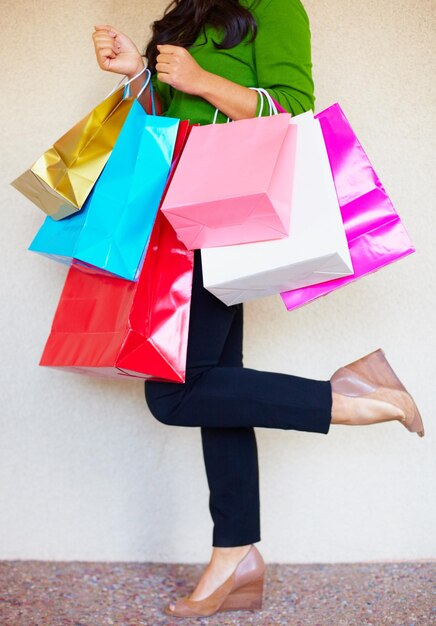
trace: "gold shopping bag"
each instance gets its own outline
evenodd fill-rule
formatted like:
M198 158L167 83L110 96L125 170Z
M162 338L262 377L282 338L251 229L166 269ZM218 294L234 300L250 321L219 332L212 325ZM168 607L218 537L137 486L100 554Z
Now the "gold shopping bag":
M106 98L86 116L61 137L26 171L10 183L14 187L56 221L75 213L81 209L110 156L134 100L130 95L130 82L144 72L145 68L123 85L118 84ZM146 69L148 77L146 83L150 80L150 73Z

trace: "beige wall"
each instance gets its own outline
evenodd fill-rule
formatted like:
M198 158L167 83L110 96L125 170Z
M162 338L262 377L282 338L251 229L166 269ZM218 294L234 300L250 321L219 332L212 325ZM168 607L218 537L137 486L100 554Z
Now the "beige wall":
M318 109L339 100L369 153L417 248L417 253L298 311L287 314L279 298L269 298L246 306L245 365L327 380L335 368L381 346L417 400L425 419L426 437L420 440L395 422L368 428L332 426L329 436L258 429L262 496L263 550L268 560L291 562L363 561L378 559L428 558L436 556L435 532L435 326L434 249L435 229L434 136L435 78L431 62L434 57L436 4L430 0L329 0L305 0L311 19ZM161 1L97 2L88 0L35 2L1 1L2 115L1 187L2 393L0 451L0 558L163 560L205 561L208 556L211 532L199 430L169 428L156 422L146 409L141 382L105 382L37 367L67 269L25 250L43 218L41 213L7 184L110 90L118 78L101 72L95 63L91 35L93 23L110 22L142 45L151 19L158 16L164 5Z

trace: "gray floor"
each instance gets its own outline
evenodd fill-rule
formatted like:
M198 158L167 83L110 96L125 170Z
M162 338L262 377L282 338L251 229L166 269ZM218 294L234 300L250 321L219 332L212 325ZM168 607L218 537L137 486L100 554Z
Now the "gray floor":
M209 618L186 620L168 618L160 609L172 598L188 594L195 584L203 565L171 565L151 563L97 563L21 561L0 561L0 626L153 626L189 623L216 625L297 626L425 626L436 625L435 583L436 562L427 561L413 562L297 565L268 565L263 609L259 612L225 612Z

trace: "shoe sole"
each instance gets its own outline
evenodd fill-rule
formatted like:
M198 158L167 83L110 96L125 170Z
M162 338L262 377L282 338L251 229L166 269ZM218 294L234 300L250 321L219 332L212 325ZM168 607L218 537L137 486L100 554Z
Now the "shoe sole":
M167 607L163 608L164 613L172 617L182 618L193 618L210 617L221 612L230 611L239 611L243 610L255 612L262 608L263 598L264 576L244 585L232 592L226 597L218 609L214 612L188 616L178 614Z

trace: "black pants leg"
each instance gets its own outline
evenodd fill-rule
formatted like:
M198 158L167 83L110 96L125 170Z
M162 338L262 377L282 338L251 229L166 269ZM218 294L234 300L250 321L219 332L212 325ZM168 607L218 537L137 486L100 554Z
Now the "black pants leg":
M242 305L227 307L202 287L201 256L196 251L188 349L186 380L185 384L146 381L145 388L147 403L153 415L163 424L201 427L204 456L210 491L210 505L214 526L214 546L227 546L248 544L260 540L257 450L253 427L291 429L328 434L331 421L332 394L330 381L320 381L284 374L259 371L242 367Z
M236 428L219 428L201 427L201 434L204 460L210 493L209 506L214 525L213 534L213 546L226 547L254 543L260 540L260 518L259 477L257 447L254 427ZM241 305L236 311L230 330L219 361L219 366L234 367L242 367L243 319L243 310Z

